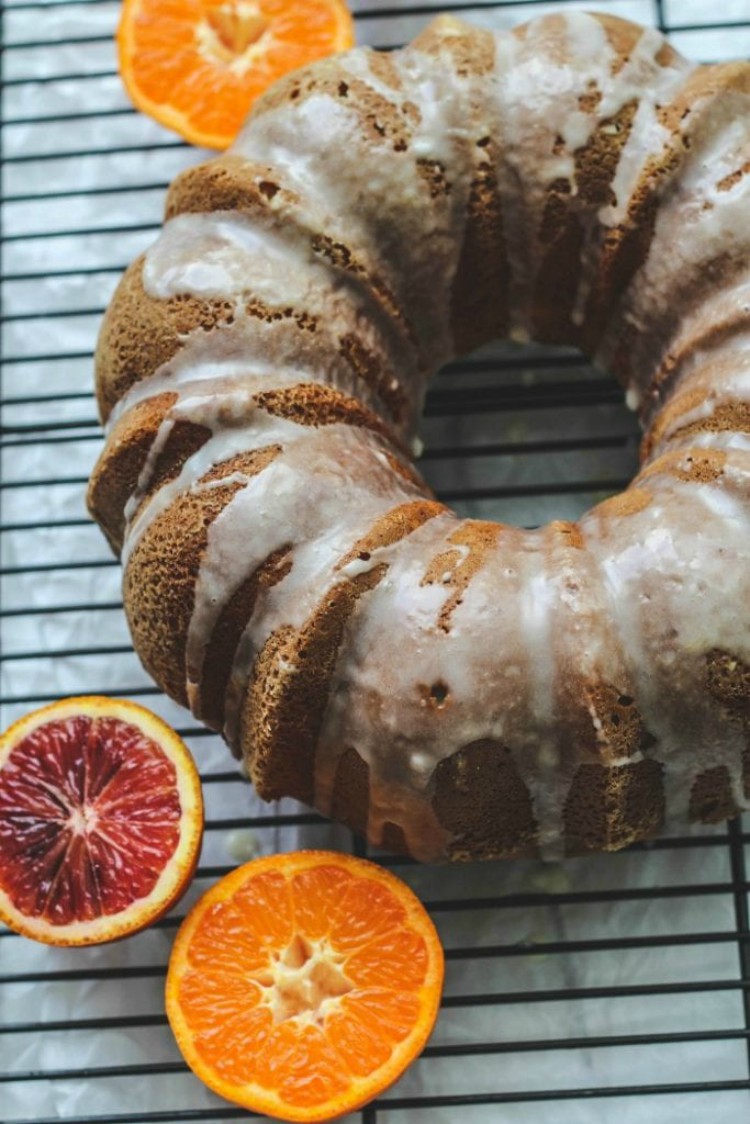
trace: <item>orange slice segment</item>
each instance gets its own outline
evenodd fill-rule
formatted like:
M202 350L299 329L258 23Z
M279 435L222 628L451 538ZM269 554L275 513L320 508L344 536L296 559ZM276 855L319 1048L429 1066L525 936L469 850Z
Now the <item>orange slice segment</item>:
M54 945L89 945L117 939L143 929L176 904L189 884L198 860L203 828L203 808L199 776L187 748L175 732L152 713L133 703L97 697L67 699L32 713L13 725L0 739L0 919L21 934Z
M256 98L281 76L321 57L349 48L354 42L352 18L343 0L125 0L117 36L120 73L134 105L196 145L220 149L232 144Z
M421 903L403 882L374 864L342 854L309 851L264 858L244 865L220 881L194 907L178 933L171 956L166 985L167 1015L184 1058L199 1078L220 1095L248 1109L286 1120L307 1122L329 1120L362 1106L395 1081L423 1048L438 1014L445 960L435 928Z

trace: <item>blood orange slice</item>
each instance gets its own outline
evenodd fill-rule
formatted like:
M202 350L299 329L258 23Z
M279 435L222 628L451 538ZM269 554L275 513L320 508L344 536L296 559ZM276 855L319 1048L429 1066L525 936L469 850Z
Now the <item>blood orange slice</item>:
M329 1120L358 1108L394 1082L421 1051L434 1025L440 1002L444 963L441 942L423 905L403 882L374 864L342 854L309 851L268 857L243 865L215 885L195 906L177 934L170 961L166 989L167 1014L181 1051L192 1070L214 1091L246 1108L286 1120L306 1122Z
M142 929L171 908L187 888L197 863L203 829L203 808L199 776L187 748L175 732L149 711L133 703L97 697L64 700L30 714L13 725L0 739L0 919L24 935L55 945L88 945L118 939Z

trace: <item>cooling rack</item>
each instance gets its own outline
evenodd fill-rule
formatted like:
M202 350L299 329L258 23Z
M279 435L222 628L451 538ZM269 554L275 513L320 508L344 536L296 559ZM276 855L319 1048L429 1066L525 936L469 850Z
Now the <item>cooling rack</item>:
M197 878L185 901L153 929L116 946L76 951L47 949L0 931L0 1121L4 1124L166 1124L251 1118L203 1089L181 1062L166 1024L161 995L170 943L180 917L206 885L250 855L303 845L368 851L350 836L291 800L268 806L258 801L216 737L198 727L154 688L132 654L121 610L118 567L84 511L84 485L101 443L91 391L92 352L98 320L123 267L155 237L167 182L198 157L192 150L129 107L116 76L112 38L119 7L108 0L19 1L2 8L2 366L0 693L3 726L38 704L72 693L108 693L142 700L178 728L191 746L204 778L208 817L205 846ZM352 1124L610 1124L740 1124L750 1119L750 921L748 913L747 825L736 823L613 855L548 865L526 862L439 869L385 857L428 903L448 951L446 992L438 1028L422 1059L379 1102L345 1119ZM466 514L528 524L575 516L625 483L634 470L637 434L617 387L568 351L494 346L444 371L427 401L424 470L439 493ZM628 0L592 3L378 3L355 2L358 41L385 48L401 44L448 6L490 29L510 26L537 13L565 7L595 7L668 30L676 47L698 60L750 55L750 0Z

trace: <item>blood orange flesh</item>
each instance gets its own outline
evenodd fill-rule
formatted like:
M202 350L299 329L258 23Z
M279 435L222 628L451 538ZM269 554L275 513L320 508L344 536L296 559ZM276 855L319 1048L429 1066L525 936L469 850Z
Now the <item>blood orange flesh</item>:
M0 916L20 932L53 943L96 943L136 931L171 907L188 883L198 857L202 825L200 782L187 750L174 732L143 708L109 699L73 699L35 713L13 726L0 741Z

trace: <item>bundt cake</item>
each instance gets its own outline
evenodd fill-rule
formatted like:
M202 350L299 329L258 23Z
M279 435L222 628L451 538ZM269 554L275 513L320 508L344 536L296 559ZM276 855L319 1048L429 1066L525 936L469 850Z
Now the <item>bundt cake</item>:
M408 47L388 54L360 48L293 73L260 100L232 151L179 175L169 191L163 233L126 273L105 316L97 351L98 399L109 436L90 483L89 507L124 562L124 603L135 647L160 687L227 738L265 799L292 796L367 835L372 843L426 860L570 853L616 848L681 824L724 820L750 805L750 63L693 66L657 32L613 17L569 11L496 34L440 17ZM574 345L618 377L644 425L642 469L628 489L580 518L529 530L459 517L435 499L413 467L410 452L429 375L451 358L497 336Z

